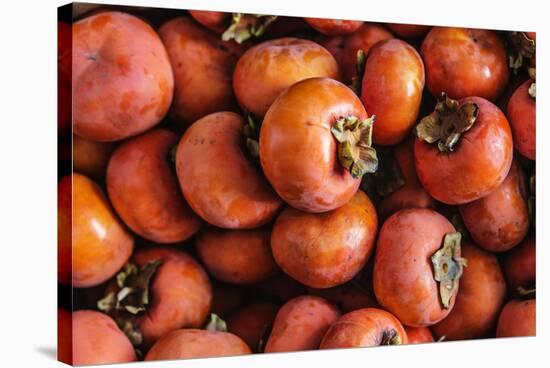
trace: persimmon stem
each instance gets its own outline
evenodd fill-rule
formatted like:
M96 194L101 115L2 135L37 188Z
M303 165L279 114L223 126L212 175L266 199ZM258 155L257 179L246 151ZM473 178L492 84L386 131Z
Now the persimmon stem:
M401 338L395 329L390 329L385 331L384 332L382 338L381 345L398 345L402 344L402 340Z

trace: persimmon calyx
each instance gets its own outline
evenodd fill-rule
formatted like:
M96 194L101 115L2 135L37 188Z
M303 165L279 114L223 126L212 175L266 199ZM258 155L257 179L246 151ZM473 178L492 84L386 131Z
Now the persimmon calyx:
M211 313L208 318L207 322L205 324L204 329L208 331L217 331L226 332L228 331L226 322L216 314L215 313Z
M398 345L402 344L402 340L401 338L395 329L391 329L384 331L380 345Z
M150 301L150 294L149 290L151 281L161 263L161 260L154 260L144 264L140 269L134 263L127 263L122 270L116 276L116 290L110 292L103 298L97 302L98 309L111 316L117 323L120 328L128 337L134 346L141 345L143 337L141 333L137 328L135 322L137 316L146 311Z
M518 286L516 290L518 295L522 298L524 299L528 299L535 298L536 294L536 288L534 287L530 288L526 288L522 286Z
M531 98L536 99L536 69L535 67L531 67L528 69L528 73L532 81L531 85L529 87L528 92Z
M523 66L525 58L529 59L535 56L536 49L534 40L528 37L528 35L524 32L518 32L514 31L508 33L508 38L510 41L511 46L509 52L509 66L516 75L517 71Z
M477 104L473 103L467 103L461 104L456 100L450 98L443 92L437 102L434 112L423 118L415 128L416 134L419 139L431 144L437 142L438 148L441 152L452 152L458 142L461 135L469 130L474 124L477 118L479 108Z
M246 119L246 123L243 129L244 134L246 141L246 146L249 153L253 160L259 162L259 128L260 130L259 124L256 123L250 114L248 114Z
M226 41L233 40L240 44L252 37L258 37L262 35L270 24L277 18L277 16L253 14L233 13L231 25L228 28L222 35L222 40Z
M360 178L367 173L374 173L378 168L378 160L376 151L372 146L372 126L376 118L373 114L370 118L362 120L354 116L340 117L331 128L331 132L338 142L338 155L340 164L349 171L353 178Z
M460 278L463 272L463 268L467 266L467 260L459 256L461 247L460 245L462 236L460 232L453 232L445 235L442 247L432 255L431 259L434 271L434 278L439 284L439 291L441 303L446 310L450 307L452 297L457 293Z
M356 95L361 96L361 89L362 81L366 64L366 53L361 49L357 51L356 58L356 74L352 78L351 84L349 87L354 91Z

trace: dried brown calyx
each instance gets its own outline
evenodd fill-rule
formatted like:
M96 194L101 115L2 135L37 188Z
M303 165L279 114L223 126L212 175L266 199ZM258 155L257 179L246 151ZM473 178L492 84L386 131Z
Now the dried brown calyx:
M222 35L222 40L226 41L233 40L240 44L252 37L258 37L262 35L270 24L277 18L277 16L253 14L233 13L231 25L229 27Z
M434 274L434 278L439 284L439 289L440 299L444 309L449 309L452 297L457 293L460 278L463 272L463 268L467 265L466 259L459 256L460 252L461 232L454 232L445 235L442 247L432 255L431 259L433 266Z
M510 44L509 53L509 66L515 74L523 67L525 59L530 59L534 57L536 52L535 41L528 36L527 33L523 32L511 31L513 32L508 32L508 39Z
M331 128L332 134L338 142L338 156L340 164L349 171L353 178L361 178L364 174L377 172L378 166L378 160L376 151L372 146L372 126L375 120L374 115L369 118L362 120L354 116L340 117Z
M402 344L402 340L401 338L395 329L389 329L385 331L384 331L380 345L398 345Z
M532 299L536 297L536 289L534 285L533 286L533 287L526 288L522 286L519 286L516 290L516 291L520 298L524 300L528 299Z
M365 69L366 63L366 53L361 49L357 51L356 58L356 74L352 78L351 84L349 87L354 91L357 96L361 96L361 91L362 81Z
M246 123L243 129L244 134L246 142L246 146L249 153L251 157L255 162L259 163L259 136L260 126L253 118L250 114L247 114Z
M97 305L98 309L104 312L113 318L119 327L128 337L134 346L140 346L143 340L143 336L136 323L138 318L147 308L151 301L150 292L149 293L151 281L161 263L161 260L154 260L144 264L140 269L134 263L127 263L122 270L116 276L116 286L115 290L108 292L104 298L98 301Z
M226 332L228 331L226 322L216 314L215 313L211 313L208 318L207 321L204 326L204 329L208 331L217 331Z
M461 104L456 100L450 98L443 92L437 102L434 112L422 119L415 129L416 135L419 139L431 144L437 142L438 148L441 152L452 152L459 141L461 135L469 130L474 124L477 118L479 108L477 104L473 103L467 103Z

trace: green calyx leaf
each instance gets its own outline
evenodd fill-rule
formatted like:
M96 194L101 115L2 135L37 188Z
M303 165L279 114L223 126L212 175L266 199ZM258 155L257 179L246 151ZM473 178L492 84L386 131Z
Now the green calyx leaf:
M218 314L211 313L208 318L207 322L205 324L204 329L210 331L217 331L226 332L228 331L226 322L217 315Z
M364 120L360 120L354 116L340 117L331 128L332 134L338 142L338 155L340 164L349 171L353 178L360 178L367 173L374 173L378 168L378 159L376 154L376 150L372 147L372 126L375 120L374 115L369 118Z
M458 290L459 280L463 272L463 268L467 266L467 260L459 256L462 236L460 232L454 232L445 235L442 247L432 255L431 259L433 266L434 274L434 278L439 284L440 299L444 309L449 309L451 300Z
M459 104L457 100L450 99L445 93L442 93L433 112L422 119L415 129L416 135L419 139L431 144L437 142L438 148L441 152L452 152L458 142L461 135L471 129L477 118L479 107L474 103L469 103Z
M352 78L352 82L350 88L354 91L357 96L361 96L361 88L366 62L366 53L361 49L357 51L356 58L356 74Z
M253 14L233 13L231 25L229 27L222 35L222 40L226 41L233 40L240 44L252 37L258 37L262 35L270 24L277 18L277 16Z

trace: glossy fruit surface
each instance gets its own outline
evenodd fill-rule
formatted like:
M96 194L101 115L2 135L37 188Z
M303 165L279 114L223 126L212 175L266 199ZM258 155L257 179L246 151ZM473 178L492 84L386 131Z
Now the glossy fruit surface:
M315 18L305 18L306 22L313 28L318 31L326 35L330 36L334 36L350 34L356 31L360 27L363 22L362 21L344 20L335 19Z
M512 300L507 303L502 310L499 318L496 333L496 337L509 337L532 336L536 336L536 299L529 299L527 300Z
M512 95L507 106L507 113L514 138L514 146L516 150L526 157L532 160L536 160L536 104L535 99L529 93L529 89L533 82L530 79L518 87L518 88Z

